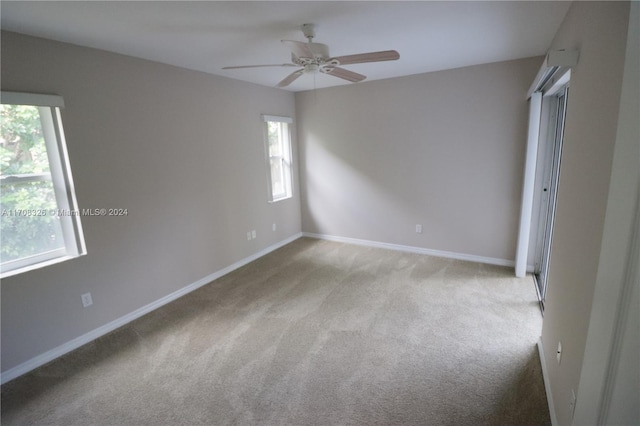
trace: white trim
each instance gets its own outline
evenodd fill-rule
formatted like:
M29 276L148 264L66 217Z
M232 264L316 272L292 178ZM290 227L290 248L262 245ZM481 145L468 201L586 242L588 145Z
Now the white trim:
M275 122L282 122L292 124L294 120L290 117L286 116L279 116L262 114L262 118L264 122L270 122L268 121Z
M14 92L2 91L0 94L0 101L2 104L23 105L27 105L45 107L55 107L64 108L64 98L58 95L38 94L32 93Z
M0 384L4 384L55 359L127 324L138 318L163 306L211 282L259 258L300 238L303 234L297 233L254 254L234 263L174 292L136 310L76 338L37 356L2 373L0 379Z
M563 69L554 76L553 82L551 86L543 92L543 97L548 97L553 96L557 94L562 90L569 84L571 76L571 69Z
M47 266L52 265L76 258L87 253L81 253L83 254L71 255L57 255L47 260L41 260L29 263L24 266L16 267L10 270L1 272L0 275L0 279L3 279L26 272L33 270L39 269ZM54 253L64 252L64 248L61 249L55 250L54 249Z
M66 200L66 206L69 210L78 211L78 205L75 192L75 187L71 169L62 120L61 114L59 108L52 108L53 119L55 124L54 129L56 133L57 146L59 154L58 156L60 163L61 172L65 180ZM87 253L83 230L80 217L75 216L69 218L71 222L67 224L73 229L67 231L70 238L75 238L74 251L74 255L83 255Z
M558 424L551 389L550 381L546 364L544 353L544 349L543 344L540 337L537 343L538 350L541 366L543 378L546 394L550 416L552 426L557 426Z
M264 129L264 140L267 164L268 182L268 193L269 197L268 202L273 203L291 198L293 195L292 156L292 139L290 123L283 121L265 120ZM269 136L269 123L278 123L278 141L280 145L281 156L271 156ZM271 174L272 170L272 160L277 159L281 162L282 174L283 191L276 194L273 193L274 176Z
M50 168L50 180L55 196L57 211L79 211L76 202L70 165L68 156L59 106L63 106L64 102L62 97L54 95L43 95L30 93L8 92L1 92L2 102L9 102L13 105L20 105L37 106L40 121L40 125ZM62 260L66 260L86 254L86 248L79 215L63 215L58 218L64 246L62 248L0 264L0 278L5 278L12 275L49 265L49 260L58 258ZM50 215L51 211L45 212Z
M39 107L42 129L54 188L57 210L78 211L78 207L70 202L70 195L75 198L72 175L66 148L66 143L59 108L45 107ZM87 253L79 248L84 246L83 236L80 215L64 215L59 217L64 243L67 255L74 256L86 254Z
M579 57L579 50L570 50L560 49L562 50L550 51L547 53L541 66L527 93L527 99L534 93L540 91L545 91L544 88L548 86L549 83L554 84L553 80L558 78L568 69L577 65Z
M534 195L536 167L540 125L542 106L542 92L536 92L531 95L530 101L529 124L525 165L520 222L518 240L515 263L515 275L518 277L524 277L526 273L526 267L527 263Z
M378 248L382 248L391 250L435 256L438 257L454 259L501 266L514 267L514 261L510 260L480 256L468 254L444 251L419 247L400 245L389 243L358 239L353 238L303 232L301 236L325 240Z

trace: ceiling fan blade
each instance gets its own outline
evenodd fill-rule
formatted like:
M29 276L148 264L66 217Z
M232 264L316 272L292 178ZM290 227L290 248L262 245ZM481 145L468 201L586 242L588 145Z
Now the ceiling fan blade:
M314 58L314 54L307 43L291 40L280 40L286 44L290 47L291 51L296 57L301 58Z
M250 68L271 67L298 67L298 65L285 63L286 64L277 64L255 65L234 66L230 66L224 67L222 69L226 70L231 69L241 69Z
M341 78L347 80L351 82L358 82L367 78L364 75L350 71L346 69L337 67L326 67L319 70L326 74Z
M374 62L387 61L398 60L400 56L398 52L394 50L390 50L386 51L383 51L366 53L342 56L333 58L330 60L337 60L340 65L354 64L361 63Z
M304 73L304 69L300 69L300 70L295 71L289 75L277 84L276 87L285 87L289 85Z

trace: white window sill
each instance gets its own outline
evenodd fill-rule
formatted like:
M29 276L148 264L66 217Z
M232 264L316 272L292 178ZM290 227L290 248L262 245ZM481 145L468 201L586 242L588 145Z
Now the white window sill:
M4 271L0 273L0 279L4 279L13 276L30 271L42 268L51 265L59 263L79 257L84 255L87 253L82 253L77 255L65 255L61 256L51 259L26 266L14 269L4 272Z
M293 198L293 196L291 195L287 196L285 196L271 200L269 203L275 203L281 201L282 201Z

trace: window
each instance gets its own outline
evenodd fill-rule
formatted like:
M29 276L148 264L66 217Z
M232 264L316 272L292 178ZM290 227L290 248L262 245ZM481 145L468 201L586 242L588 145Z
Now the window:
M269 116L264 115L266 139L266 148L268 160L269 192L269 198L270 202L274 202L292 197L292 166L290 124L292 123L292 119L288 117Z
M66 148L59 107L64 107L64 101L60 96L9 92L2 92L0 108L0 232L0 276L5 277L85 254L86 252Z

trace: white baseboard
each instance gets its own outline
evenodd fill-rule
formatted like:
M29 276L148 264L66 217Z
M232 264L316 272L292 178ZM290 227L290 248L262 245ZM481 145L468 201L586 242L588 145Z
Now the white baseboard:
M136 310L61 345L37 356L19 365L1 373L0 384L3 384L20 376L92 341L124 325L203 286L291 242L301 237L303 233L298 233L211 274L204 277L199 280Z
M495 258L452 252L409 246L366 240L335 236L323 234L319 234L303 232L301 236L326 240L378 248L382 248L399 251L429 255L439 257L470 261L480 263L502 266L514 267L515 264L513 260Z
M550 415L552 426L557 426L558 424L550 385L548 373L547 366L545 359L544 350L541 338L540 338L537 343L538 350L541 364L542 372L544 383L547 399Z

